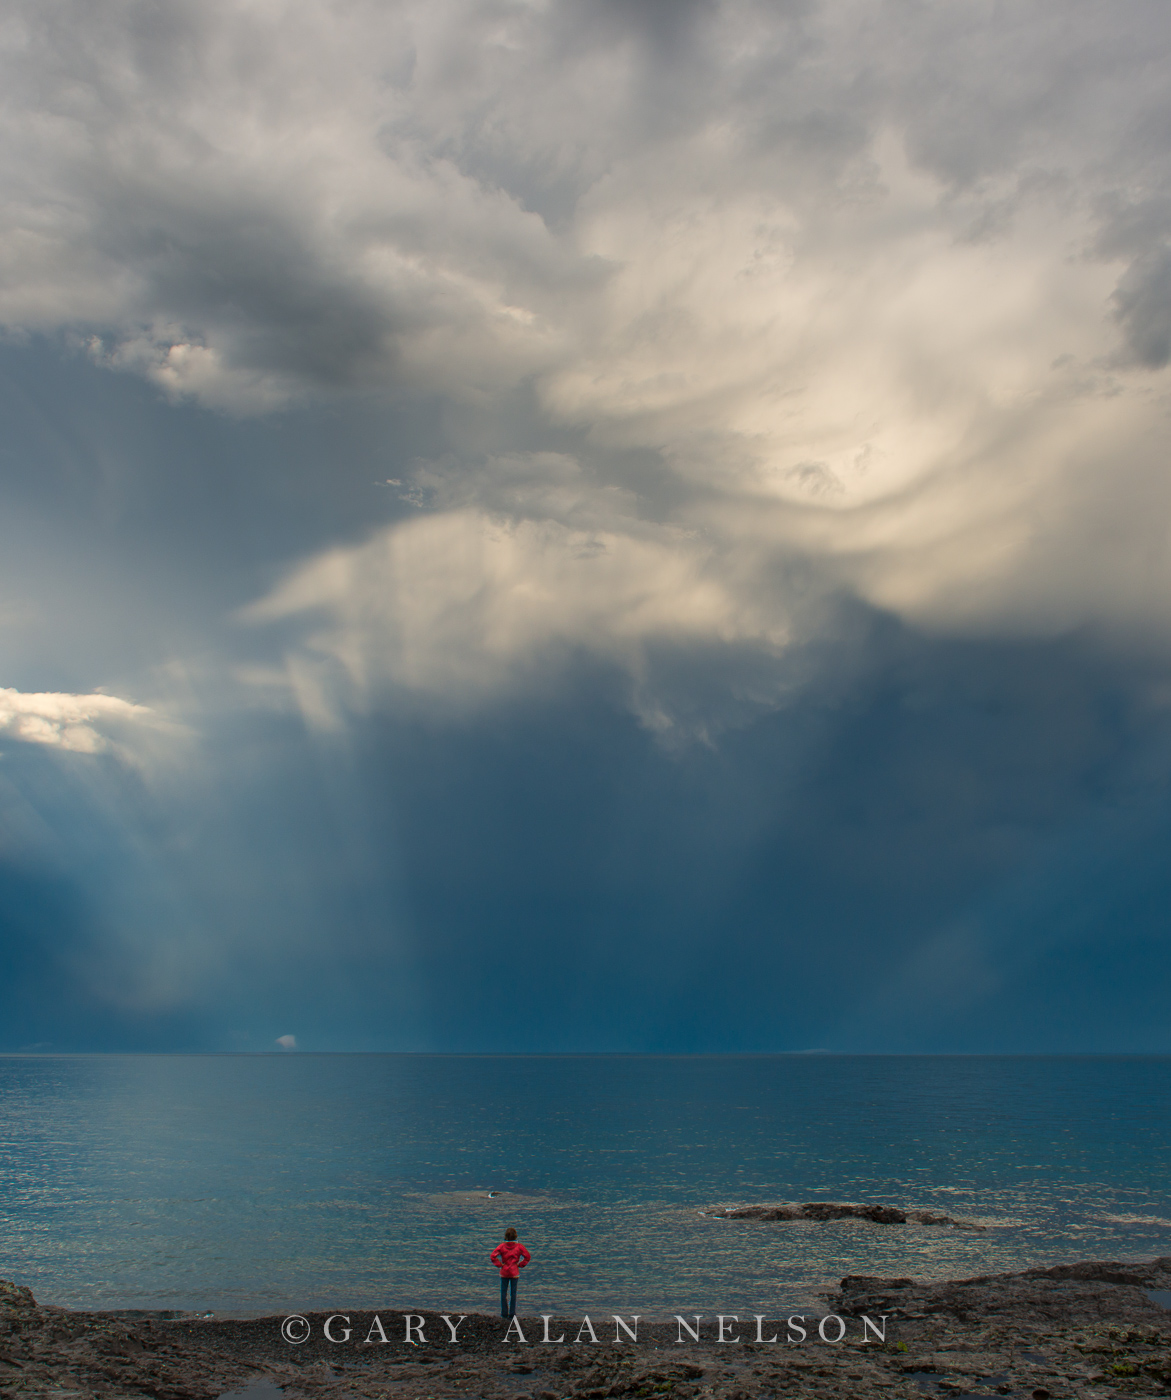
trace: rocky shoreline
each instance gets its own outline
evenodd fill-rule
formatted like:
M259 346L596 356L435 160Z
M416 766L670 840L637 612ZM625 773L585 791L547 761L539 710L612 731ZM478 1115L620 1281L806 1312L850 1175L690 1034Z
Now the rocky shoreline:
M481 1395L486 1400L602 1400L607 1397L748 1400L793 1397L926 1397L1013 1396L1036 1400L1092 1400L1171 1392L1171 1311L1171 1256L1142 1263L1087 1263L940 1283L853 1276L827 1295L825 1313L842 1319L848 1335L838 1345L817 1340L817 1316L807 1315L808 1341L786 1342L787 1320L765 1321L758 1342L755 1320L746 1317L728 1331L742 1340L721 1345L714 1340L714 1318L704 1321L712 1336L679 1344L676 1323L639 1324L637 1343L616 1343L610 1314L594 1316L600 1342L571 1342L581 1319L551 1322L550 1335L567 1341L543 1343L541 1319L521 1319L526 1341L504 1340L506 1324L494 1316L472 1315L460 1323L455 1345L440 1314L421 1313L423 1342L407 1342L402 1312L386 1309L378 1316L388 1342L369 1341L374 1313L350 1313L344 1342L325 1340L325 1314L306 1315L310 1339L295 1345L282 1337L282 1318L226 1320L77 1312L37 1304L28 1290L0 1281L0 1391L27 1400L207 1400L252 1385L256 1400L282 1392L292 1400L388 1400L444 1400ZM863 1315L886 1321L884 1341L861 1341Z

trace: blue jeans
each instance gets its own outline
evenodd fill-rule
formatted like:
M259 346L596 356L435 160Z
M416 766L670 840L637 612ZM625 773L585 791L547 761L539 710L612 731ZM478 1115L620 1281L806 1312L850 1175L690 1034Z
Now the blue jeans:
M517 1282L517 1277L509 1278L502 1276L500 1280L501 1290L501 1317L515 1317Z

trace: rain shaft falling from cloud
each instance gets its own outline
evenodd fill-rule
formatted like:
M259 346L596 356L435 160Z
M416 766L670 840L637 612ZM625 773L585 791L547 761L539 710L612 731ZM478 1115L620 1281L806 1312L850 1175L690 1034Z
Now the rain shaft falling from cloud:
M15 949L69 984L87 1034L273 1046L296 1023L299 1043L488 1043L498 1031L475 997L493 978L482 951L505 926L530 954L533 996L560 1011L532 1033L577 1044L791 1045L897 1040L908 1001L930 999L1019 1038L1013 998L1059 946L1090 967L1123 918L1134 945L1119 967L1155 962L1159 876L1143 862L1164 817L1170 563L1166 459L1171 27L1164 5L1041 4L753 3L165 3L19 3L2 22L0 283L5 417L1 725ZM702 971L730 936L744 965L800 971L814 992L780 1006ZM1056 891L1087 842L1115 853L1085 924ZM1088 1024L1076 978L1057 992L1045 1039ZM632 997L579 971L629 949ZM868 997L835 986L841 959L880 959ZM1019 928L1037 923L1012 978L996 970Z

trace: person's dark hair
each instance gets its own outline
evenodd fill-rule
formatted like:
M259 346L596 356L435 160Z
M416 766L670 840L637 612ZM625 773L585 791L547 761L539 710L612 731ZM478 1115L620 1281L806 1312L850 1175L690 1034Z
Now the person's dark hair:
M509 1227L505 1233L505 1239L508 1241L513 1241L517 1240L517 1233L516 1229Z

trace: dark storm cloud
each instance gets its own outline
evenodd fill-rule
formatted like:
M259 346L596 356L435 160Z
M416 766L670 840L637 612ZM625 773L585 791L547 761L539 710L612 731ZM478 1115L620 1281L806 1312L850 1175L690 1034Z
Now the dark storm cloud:
M1139 257L1120 282L1115 298L1118 317L1125 329L1127 344L1141 363L1153 369L1164 368L1171 359L1171 249L1165 247Z
M0 716L4 938L15 1043L244 1048L290 1033L306 1048L1165 1048L1166 944L1168 478L1165 470L1171 25L1164 5L1133 5L1124 23L1097 4L731 3L154 4L102 1L12 7L5 21L0 316L5 325Z
M107 1044L250 1048L293 1030L302 1048L589 1049L1158 1049L1163 1038L1166 784L1171 742L1167 702L1149 668L1112 667L1085 644L932 644L876 618L859 620L849 655L822 656L817 677L787 708L726 733L720 745L666 752L624 709L619 675L579 667L553 695L493 706L459 722L385 716L354 725L343 743L311 738L295 724L225 718L201 752L201 783L120 783L120 801L80 794L76 768L38 785L41 817L69 858L12 890L18 985L60 985L68 995L21 1019L22 1039L78 1045L74 1021ZM73 905L70 917L40 918L46 888ZM45 754L20 755L26 785Z

